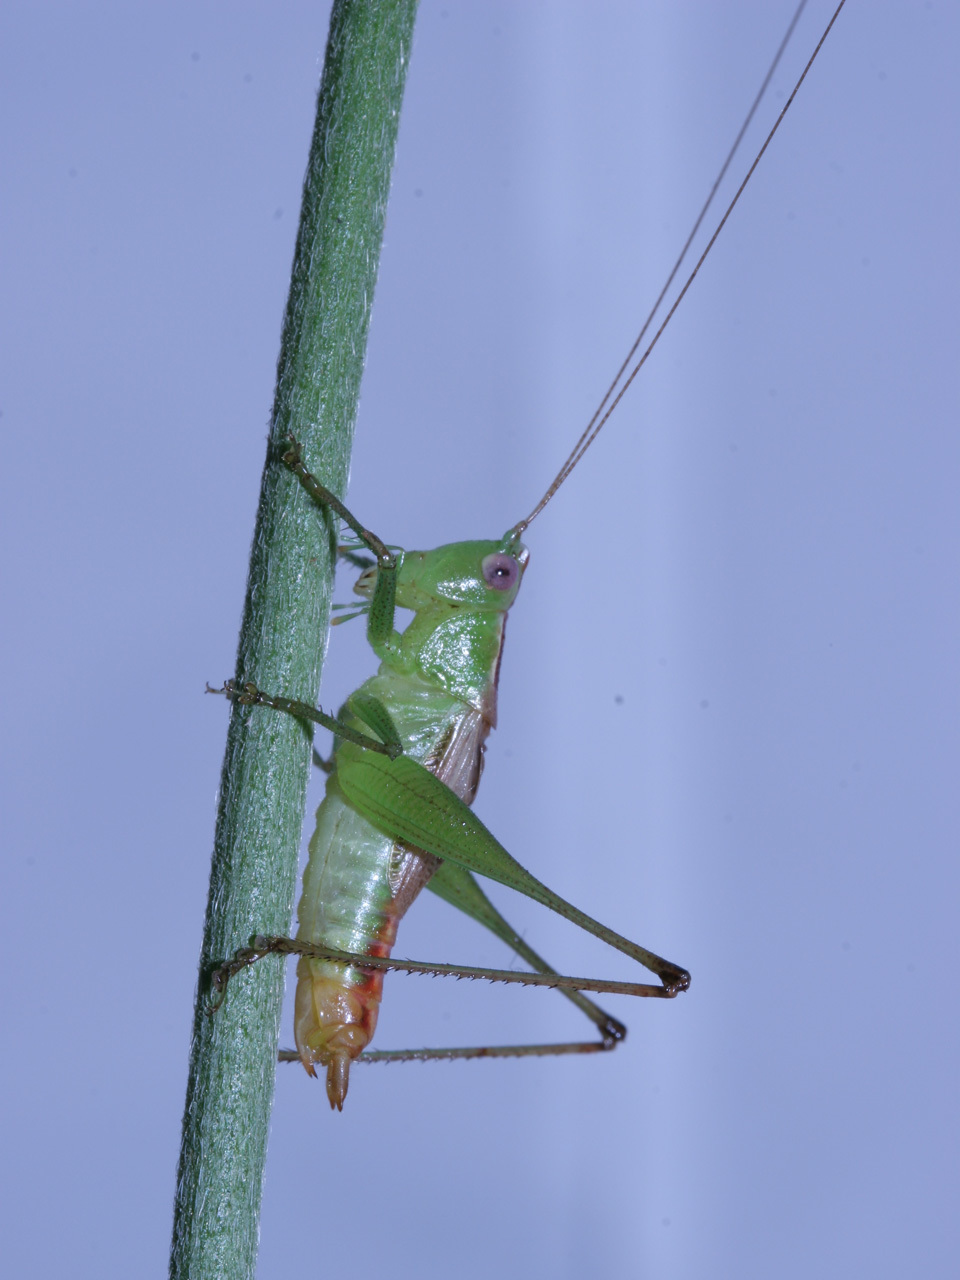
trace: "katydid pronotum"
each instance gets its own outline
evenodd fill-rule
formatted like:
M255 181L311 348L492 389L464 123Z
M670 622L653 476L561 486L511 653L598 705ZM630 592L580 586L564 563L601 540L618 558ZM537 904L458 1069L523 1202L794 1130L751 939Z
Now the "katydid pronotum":
M319 723L336 734L325 798L319 807L298 912L298 938L258 937L215 973L212 983L219 1001L231 976L270 953L299 955L295 1018L296 1050L280 1056L300 1060L311 1076L323 1065L331 1107L343 1109L351 1061L586 1053L612 1049L626 1034L625 1027L585 996L584 991L671 998L690 985L688 972L601 924L554 893L522 867L472 813L488 732L496 723L497 685L506 615L517 594L529 557L520 537L572 472L642 366L695 276L789 106L843 5L843 0L705 250L643 353L635 358L648 327L686 252L686 246L643 329L587 428L535 509L498 540L454 543L426 552L393 551L366 528L309 470L298 442L291 439L281 459L313 499L351 527L357 540L341 549L346 558L364 567L354 590L368 601L349 616L367 614L367 638L381 662L379 671L348 698L337 717L247 684L223 686L229 698ZM598 1028L600 1039L582 1043L400 1051L367 1051L376 1026L384 972L392 969L517 982L559 988ZM603 981L559 976L507 923L476 883L475 872L531 897L640 963L660 980L657 984ZM487 927L532 966L532 974L391 960L399 921L424 886ZM414 618L402 633L393 629L396 606L413 611ZM362 561L364 549L376 558Z

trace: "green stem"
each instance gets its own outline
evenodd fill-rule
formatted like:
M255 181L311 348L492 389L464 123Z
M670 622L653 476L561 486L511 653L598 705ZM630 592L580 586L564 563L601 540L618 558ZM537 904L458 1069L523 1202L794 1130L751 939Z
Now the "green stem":
M344 492L406 69L417 0L336 0L332 16L281 345L271 437L263 476L235 679L312 703L316 701L332 588L336 530L317 510L279 459L289 432L301 442L311 470L338 496ZM263 1172L284 985L281 964L261 964L212 1018L207 1012L210 973L256 933L289 933L311 745L304 727L289 717L234 704L228 733L201 960L175 1208L170 1275L178 1280L242 1280L254 1276Z

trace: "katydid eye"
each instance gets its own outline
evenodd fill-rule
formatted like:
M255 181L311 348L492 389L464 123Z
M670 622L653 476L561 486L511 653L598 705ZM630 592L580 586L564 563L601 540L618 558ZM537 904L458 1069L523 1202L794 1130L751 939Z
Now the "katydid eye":
M519 573L519 567L517 561L513 557L502 552L496 552L485 557L482 562L481 569L484 580L490 588L500 591L506 591L513 587L517 581Z

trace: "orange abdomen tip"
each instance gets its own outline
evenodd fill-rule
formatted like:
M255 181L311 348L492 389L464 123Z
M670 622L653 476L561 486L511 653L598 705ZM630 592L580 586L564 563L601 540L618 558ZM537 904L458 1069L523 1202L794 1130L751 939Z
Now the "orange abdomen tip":
M327 1068L327 1093L332 1107L341 1111L348 1087L350 1063L360 1055L372 1038L376 1025L382 989L382 974L362 974L341 965L302 958L299 963L294 1020L296 1045L301 1061L309 1075L316 1075L315 1066L320 1065Z

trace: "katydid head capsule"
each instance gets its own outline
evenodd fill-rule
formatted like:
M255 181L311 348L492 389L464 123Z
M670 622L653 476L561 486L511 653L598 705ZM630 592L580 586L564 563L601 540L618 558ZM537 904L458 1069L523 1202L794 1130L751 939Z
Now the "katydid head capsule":
M437 605L464 606L479 612L502 612L510 608L516 596L529 556L528 549L517 539L509 536L497 541L472 541L447 544L430 551L403 551L397 553L398 567L395 602L397 606L418 611ZM353 590L368 599L372 598L377 580L377 568L364 570Z

